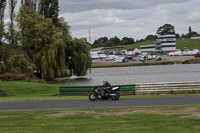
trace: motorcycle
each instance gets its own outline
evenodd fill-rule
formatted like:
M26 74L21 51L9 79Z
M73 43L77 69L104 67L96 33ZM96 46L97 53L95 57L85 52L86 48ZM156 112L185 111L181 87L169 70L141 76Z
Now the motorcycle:
M98 86L96 86L93 90L93 94L92 92L89 96L89 100L94 101L96 101L98 99L107 99L118 100L120 97L120 92L119 94L120 87L111 87L111 89L107 90L106 87Z

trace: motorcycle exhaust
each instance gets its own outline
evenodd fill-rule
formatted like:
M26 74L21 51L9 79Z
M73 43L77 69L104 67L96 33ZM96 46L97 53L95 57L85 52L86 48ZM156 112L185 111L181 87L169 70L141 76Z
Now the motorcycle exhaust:
M112 96L117 96L117 94L109 94Z

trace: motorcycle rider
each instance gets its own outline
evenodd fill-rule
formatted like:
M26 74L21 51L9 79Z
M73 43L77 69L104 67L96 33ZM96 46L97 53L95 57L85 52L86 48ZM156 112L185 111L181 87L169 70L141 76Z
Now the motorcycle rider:
M104 96L108 93L109 93L109 92L112 88L111 84L107 81L103 81L103 85L101 86L99 90L99 95L100 93L99 98L100 98Z
M112 89L112 88L111 84L107 81L103 81L103 85L106 89L104 90L108 91Z

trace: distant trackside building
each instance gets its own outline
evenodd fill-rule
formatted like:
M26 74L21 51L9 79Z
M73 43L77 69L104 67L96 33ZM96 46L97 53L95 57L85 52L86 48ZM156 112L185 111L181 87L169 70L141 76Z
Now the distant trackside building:
M141 52L147 52L147 53L151 52L166 53L173 50L176 50L176 35L158 35L156 41L156 43L152 45L141 45L140 48Z

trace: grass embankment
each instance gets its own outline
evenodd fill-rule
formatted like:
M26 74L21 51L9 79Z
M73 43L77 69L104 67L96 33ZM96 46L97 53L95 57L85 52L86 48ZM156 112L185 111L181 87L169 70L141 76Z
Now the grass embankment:
M100 133L114 133L118 132L123 133L171 133L200 133L200 118L199 114L200 106L196 105L197 106L189 106L149 107L127 108L103 109L93 109L71 110L56 110L34 111L12 111L0 112L0 131L4 133L20 133L24 132L29 133L67 133Z
M133 48L137 48L140 49L140 45L147 45L154 44L154 41L142 41L144 42L133 43L135 44L125 46L124 48L120 49L121 50L125 50Z
M141 66L156 65L166 65L181 64L196 64L200 63L200 59L190 59L192 60L178 61L162 61L154 62L150 62L142 63L144 62L138 63L122 63L103 65L92 65L92 68L96 68L111 67L122 67L137 66Z
M187 39L183 40L177 40L176 43L176 48L179 49L184 50L184 48L189 49L200 49L200 39ZM153 44L156 42L152 41L145 41L137 43L129 45L128 45L125 47L119 50L126 50L132 48L136 48L140 49L140 45L146 45Z
M17 81L14 81L10 82L0 82L0 89L2 93L0 95L3 96L14 96L23 97L36 96L40 97L41 96L51 96L58 95L59 93L58 89L58 85L42 83L43 82L37 82Z
M177 45L176 43L176 48L179 49L183 50L184 48L189 49L200 49L200 39L188 39L184 40L178 40L176 41Z
M81 99L84 97L63 97L59 96L59 86L61 85L55 84L49 84L40 82L16 81L8 82L0 81L0 101L26 101L31 100L29 101L42 100L55 100L74 99Z

